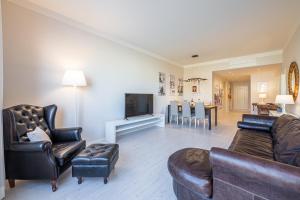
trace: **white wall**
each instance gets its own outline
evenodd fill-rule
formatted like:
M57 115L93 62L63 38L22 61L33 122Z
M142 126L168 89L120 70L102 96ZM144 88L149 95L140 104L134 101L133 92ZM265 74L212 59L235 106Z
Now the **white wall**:
M184 74L184 78L187 79L193 77L199 77L209 79L206 81L201 82L200 94L196 97L191 93L190 84L185 84L184 91L184 99L191 99L192 97L195 99L200 99L206 102L212 102L213 98L212 92L212 88L213 72L215 71L235 69L246 67L262 66L266 65L277 64L282 63L282 53L283 52L279 51L272 52L252 55L235 58L231 58L227 59L204 63L195 64L187 66L185 66Z
M2 116L3 98L3 51L2 32L2 17L1 0L0 2L0 113L1 111L0 116L0 199L4 198L5 194L5 186L4 182L5 178L4 167L3 145L3 137L2 120Z
M165 112L166 105L171 100L179 97L158 97L158 72L172 73L178 78L183 76L183 69L156 59L101 38L97 36L70 26L48 17L44 16L11 3L4 2L4 77L4 103L5 107L23 103L38 105L57 104L59 108L57 124L61 126L72 126L74 122L73 97L71 88L65 88L61 86L61 80L65 69L72 68L82 69L86 75L89 87L80 89L81 104L79 124L83 126L85 139L91 140L103 138L105 121L124 118L124 93L128 92L137 93L155 93L155 111L160 113Z
M283 76L287 77L288 70L291 63L292 62L296 61L298 65L299 69L300 67L300 26L299 26L293 37L291 39L288 44L284 50L283 55L283 68L282 72ZM297 115L300 115L300 95L299 95L296 101L296 104L294 105L287 105L287 111L293 113ZM287 91L287 84L285 84L286 87L282 88L282 94L286 94L288 90ZM287 78L284 79L287 81Z
M259 98L259 93L257 86L259 82L266 82L267 84L267 90L265 93L267 94L267 98L263 100L265 101L263 102L270 103L274 103L277 95L280 94L280 90L281 72L280 65L270 65L272 66L267 66L258 71L253 71L251 74L251 103L256 103L261 101Z

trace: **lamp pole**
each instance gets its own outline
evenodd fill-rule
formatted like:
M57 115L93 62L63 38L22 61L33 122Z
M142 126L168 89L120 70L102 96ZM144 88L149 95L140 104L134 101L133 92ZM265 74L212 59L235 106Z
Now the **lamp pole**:
M78 108L79 110L78 105L78 101L79 103L78 96L78 90L77 86L73 86L74 101L75 105L74 104L75 108L75 125L77 128L78 124Z
M72 86L73 88L73 92L75 116L75 126L78 126L78 117L79 103L78 88L76 87L87 86L87 83L84 74L81 70L66 70L62 82L63 85L68 86Z

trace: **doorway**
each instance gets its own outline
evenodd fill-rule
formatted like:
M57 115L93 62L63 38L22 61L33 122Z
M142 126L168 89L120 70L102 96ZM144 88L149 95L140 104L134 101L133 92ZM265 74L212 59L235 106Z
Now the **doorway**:
M249 82L240 82L236 83L233 83L233 110L236 111L249 111L249 96L250 98L249 92L250 94L249 85L250 85Z

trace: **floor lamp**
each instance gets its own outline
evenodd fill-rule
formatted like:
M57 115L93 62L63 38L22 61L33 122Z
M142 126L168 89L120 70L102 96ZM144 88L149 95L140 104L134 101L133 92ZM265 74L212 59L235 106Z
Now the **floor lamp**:
M87 84L83 71L77 70L66 70L63 77L62 84L65 86L72 86L73 88L74 97L75 115L75 126L78 126L78 106L79 102L78 97L78 87L86 86Z

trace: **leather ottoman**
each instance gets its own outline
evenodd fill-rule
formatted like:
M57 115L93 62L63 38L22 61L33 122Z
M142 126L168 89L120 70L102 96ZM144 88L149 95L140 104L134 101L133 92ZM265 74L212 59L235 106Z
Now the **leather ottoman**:
M118 159L119 155L119 144L93 144L88 146L85 150L81 151L72 161L72 176L78 178L78 184L82 184L82 177L104 177L104 183L107 184L107 180Z
M169 158L168 163L168 167L169 171L173 178L173 188L178 200L207 200L211 198L212 194L212 170L210 165L209 156L209 151L195 148L187 148L178 151L173 154Z

